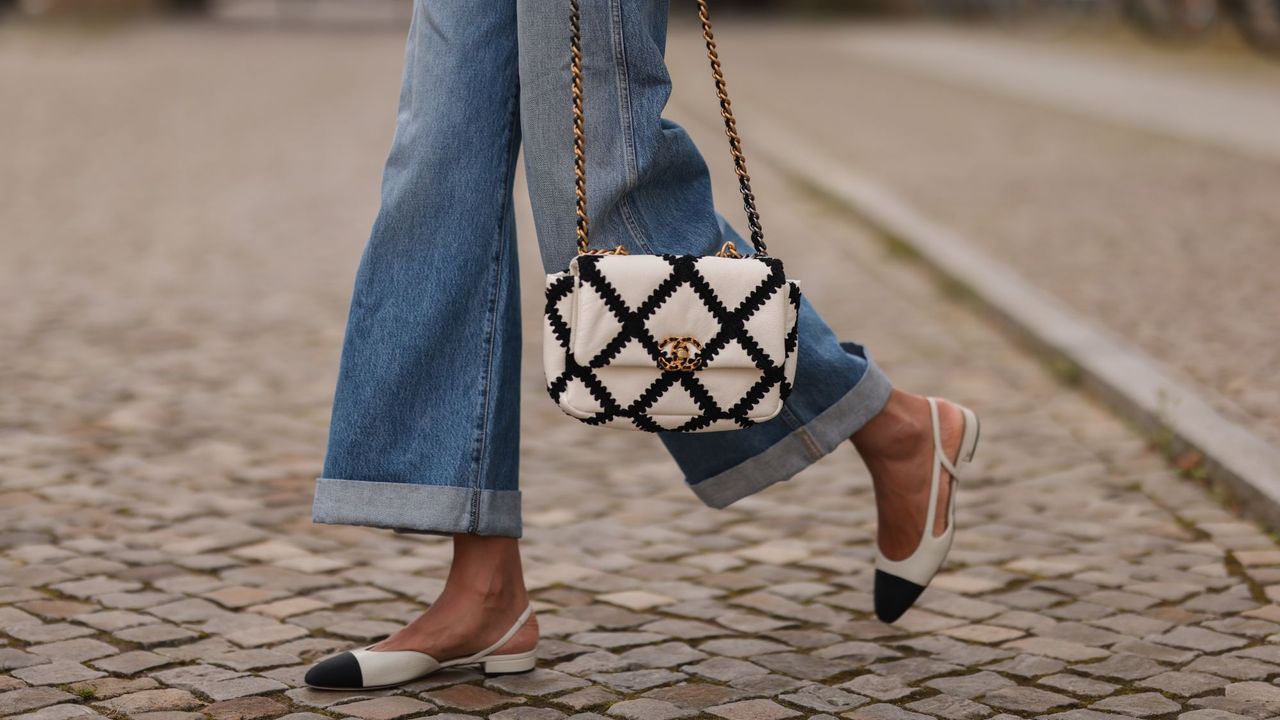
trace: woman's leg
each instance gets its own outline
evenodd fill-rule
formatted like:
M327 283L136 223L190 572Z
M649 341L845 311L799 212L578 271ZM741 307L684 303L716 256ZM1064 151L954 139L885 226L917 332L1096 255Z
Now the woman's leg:
M519 142L514 9L510 2L477 4L469 0L434 0L416 3L408 43L396 132L383 179L381 208L358 270L342 356L323 478L318 481L314 512L316 521L386 527L424 532L519 536L521 532L517 464L520 341L519 302L511 188Z
M895 390L860 345L840 342L817 311L805 300L799 316L798 368L795 389L779 417L750 429L721 433L665 434L661 437L699 499L720 508L794 475L852 438L873 472L882 517L899 521L882 524L883 549L891 555L909 553L919 539L928 503L932 439L927 402L919 396ZM744 251L750 247L714 211L707 166L685 130L661 116L672 88L664 59L668 9L665 0L582 0L588 197L594 248L622 245L637 253L711 254L729 239ZM519 0L522 113L526 163L543 261L548 272L563 270L575 253L568 11L567 3ZM945 448L958 447L958 411L948 405L942 410ZM715 102L710 77L689 80L706 84L707 103ZM784 243L775 243L773 251L785 260L789 251Z
M454 534L454 562L445 591L426 614L377 649L415 649L443 659L479 650L500 637L527 604L515 538L521 534L518 452L520 322L511 184L520 140L514 0L478 3L473 0L421 0L416 3L408 43L395 137L384 175L381 207L357 276L343 352L323 479L318 481L314 507L315 521L392 528L400 531ZM524 650L537 640L532 621L508 646Z

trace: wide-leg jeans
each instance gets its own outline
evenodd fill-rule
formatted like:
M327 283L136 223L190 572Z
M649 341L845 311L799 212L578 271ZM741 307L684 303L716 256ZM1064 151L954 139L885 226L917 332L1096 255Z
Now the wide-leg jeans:
M414 532L520 536L522 529L518 472L521 324L512 192L518 154L522 148L543 267L550 273L564 270L575 253L568 0L417 0L409 33L395 135L383 176L381 206L357 273L341 360L323 475L317 482L313 513L316 522L364 525ZM727 239L749 248L714 209L707 166L685 130L662 116L672 85L664 60L668 5L667 0L581 0L589 208L594 245L627 247L631 253L713 254ZM780 416L752 428L723 432L661 435L664 443L698 499L720 508L794 475L831 451L884 407L891 385L859 345L841 342L807 301L801 307L796 387Z

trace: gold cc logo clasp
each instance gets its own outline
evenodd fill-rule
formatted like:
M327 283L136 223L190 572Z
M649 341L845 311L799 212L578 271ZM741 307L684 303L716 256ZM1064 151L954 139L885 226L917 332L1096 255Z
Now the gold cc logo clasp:
M693 337L680 336L664 338L659 344L660 356L657 364L660 369L667 372L691 372L696 370L702 365L702 344Z

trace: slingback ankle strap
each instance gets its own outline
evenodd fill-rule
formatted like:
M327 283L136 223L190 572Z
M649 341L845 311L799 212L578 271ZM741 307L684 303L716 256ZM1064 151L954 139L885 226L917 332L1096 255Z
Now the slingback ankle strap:
M461 660L452 661L458 664L464 664L480 660L490 655L499 649L509 641L524 625L532 614L532 606L528 605L515 622L497 641L487 648L473 655Z
M928 402L930 407L935 457L939 463L950 475L953 480L959 481L959 472L948 456L942 442L942 435L940 423L940 416L937 398L929 397Z

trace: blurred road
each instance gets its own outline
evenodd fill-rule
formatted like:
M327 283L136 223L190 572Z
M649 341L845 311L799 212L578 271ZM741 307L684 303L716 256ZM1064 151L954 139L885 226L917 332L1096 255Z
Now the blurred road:
M1075 114L1161 133L1196 143L1204 143L1260 159L1280 162L1280 94L1275 91L1280 78L1280 66L1250 55L1232 58L1233 62L1192 61L1136 44L1084 45L1078 42L1033 42L995 33L902 28L895 32L848 33L846 40L834 40L834 46L854 57L894 66L932 77L1062 109Z
M1055 42L1021 40L1003 33L760 23L725 26L718 34L746 143L769 141L751 134L751 118L758 113L887 185L930 217L960 232L1043 289L1167 363L1191 386L1200 387L1222 413L1280 445L1280 341L1275 309L1279 307L1280 219L1280 65L1249 56L1180 54L1133 43L1065 39ZM673 37L668 50L684 83L676 92L680 108L710 114L699 40L688 33Z
M13 102L0 115L0 717L19 719L288 720L492 717L502 720L633 718L1039 718L1168 717L1263 718L1279 714L1280 554L1273 539L1173 472L1143 440L1094 403L1066 388L911 264L898 261L838 211L798 190L765 162L752 165L773 245L841 335L865 341L896 382L923 392L944 392L984 412L984 446L960 493L956 551L919 606L892 628L869 619L875 506L853 450L839 450L802 476L718 513L698 505L652 436L587 428L561 415L544 395L536 330L541 279L523 187L517 189L527 336L523 399L526 569L545 637L539 671L502 679L456 670L390 692L324 693L298 687L309 661L393 631L439 593L449 556L443 539L309 524L311 481L319 469L351 277L376 207L378 177L392 131L402 50L401 33L236 31L165 26L88 32L0 27L0 88ZM916 141L938 149L936 118L900 112L889 89L928 110L927 84L848 64L841 76L882 107L865 115L822 104L849 119L851 151L884 162L896 148L907 158L894 176L927 188L933 173L1006 184L1014 159L993 157L980 167L929 170ZM734 184L714 126L692 122L726 199ZM783 112L808 85L777 85L778 101L743 96L744 132L754 111ZM749 29L726 29L734 79L766 70L741 51ZM953 134L974 127L970 91L939 91L958 106ZM1042 111L1011 105L1037 139ZM679 77L705 80L704 68L677 62Z

